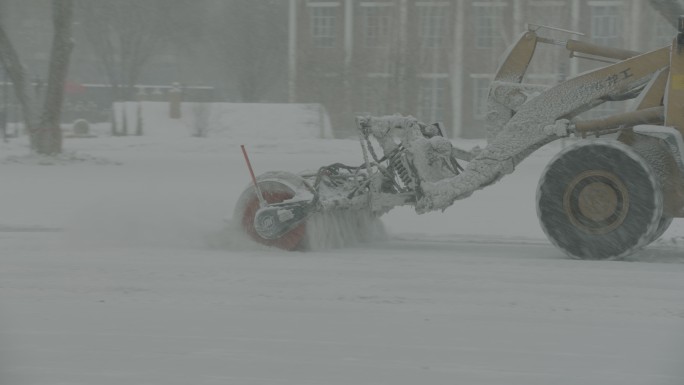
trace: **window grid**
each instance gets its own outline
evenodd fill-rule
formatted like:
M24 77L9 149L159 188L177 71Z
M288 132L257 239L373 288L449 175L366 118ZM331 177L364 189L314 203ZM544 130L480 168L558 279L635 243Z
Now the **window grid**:
M316 47L323 48L332 48L335 46L336 36L336 16L337 8L333 7L311 6L311 30L313 42Z
M487 7L483 6L477 6L473 8L475 13L475 44L476 48L485 49L489 49L497 47L502 39L501 30L503 23L503 13L504 7L498 6Z
M596 44L610 46L619 45L621 42L621 29L620 6L616 5L609 5L601 6L597 5L591 7L591 27L592 39Z
M364 46L370 48L382 47L388 44L391 31L391 7L367 6L369 7L363 7L364 17L363 15L364 25Z
M557 47L541 44L536 49L528 70L526 74L526 78L538 84L554 85L564 78L570 68L565 57L567 53ZM536 1L528 5L529 20L536 22L543 23L560 28L569 28L567 16L569 12L569 4L563 2L553 1ZM549 30L543 30L544 37L560 40L564 40L568 38L567 34L559 31Z
M419 17L419 32L420 46L423 48L441 48L443 44L443 38L445 26L445 8L436 6L423 6L418 7Z

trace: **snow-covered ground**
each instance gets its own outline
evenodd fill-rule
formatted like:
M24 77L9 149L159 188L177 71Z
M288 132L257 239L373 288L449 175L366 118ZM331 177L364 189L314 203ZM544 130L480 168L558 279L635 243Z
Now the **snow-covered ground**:
M548 243L537 222L533 198L540 171L559 148L557 143L541 149L504 180L441 212L418 216L409 208L397 209L384 217L389 238L346 248L307 253L282 251L252 246L225 225L237 198L250 180L238 145L246 144L256 171L283 170L295 172L337 162L360 164L362 156L357 140L272 140L267 133L246 138L223 135L195 138L177 132L167 136L158 124L149 136L80 138L65 140L66 156L55 162L29 156L23 139L0 145L0 383L10 385L152 384L321 385L375 384L560 385L680 385L684 383L684 221L676 220L663 239L626 261L581 261L569 259Z

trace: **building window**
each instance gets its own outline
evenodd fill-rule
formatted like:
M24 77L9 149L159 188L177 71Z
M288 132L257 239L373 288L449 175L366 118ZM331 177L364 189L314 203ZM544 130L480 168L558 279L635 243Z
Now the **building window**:
M476 48L483 49L491 49L503 45L503 14L506 4L501 2L486 2L478 1L473 3L474 14L475 44Z
M446 83L448 79L448 75L436 74L426 78L421 79L419 89L418 119L426 123L443 122L445 113L445 107L447 91Z
M373 48L378 47L383 47L388 45L391 34L392 10L391 4L380 3L377 5L370 5L362 7L363 17L364 41L365 47Z
M473 117L476 119L483 119L486 117L488 110L488 101L489 87L493 76L489 75L471 75L473 81L472 85L473 89L473 95L472 99L473 107Z
M311 17L311 31L313 43L315 47L324 48L331 48L335 47L336 37L336 29L337 3L328 3L331 5L322 5L310 5Z
M619 46L621 43L621 30L620 5L591 5L591 32L594 43L606 46Z
M419 5L418 9L418 30L421 48L441 48L443 45L444 36L446 28L446 12L448 3L427 3Z
M554 84L569 70L569 66L567 62L567 53L557 47L543 44L539 44L536 48L529 68L526 74L527 78L531 80L533 76L537 76L537 80L542 80L542 84ZM562 1L541 0L528 3L528 10L526 16L530 22L539 24L568 29L572 27L569 25L570 3ZM542 33L544 37L559 40L567 40L568 34L564 32L548 29L544 29Z
M530 23L534 23L538 25L546 25L559 28L570 28L571 17L569 17L570 12L570 4L565 1L542 0L540 1L531 1L527 4L528 9L524 18L528 18ZM567 39L568 35L564 32L557 31L550 29L543 29L544 36L560 40Z

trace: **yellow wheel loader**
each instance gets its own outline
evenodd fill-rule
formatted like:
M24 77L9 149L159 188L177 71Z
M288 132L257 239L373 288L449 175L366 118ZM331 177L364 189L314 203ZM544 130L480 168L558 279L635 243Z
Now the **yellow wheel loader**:
M441 124L425 124L409 116L356 117L364 160L359 166L350 166L337 163L322 167L315 172L299 174L272 172L256 177L240 198L235 210L235 217L245 232L257 242L286 249L307 249L315 244L313 232L349 231L359 236L377 227L377 218L395 206L412 204L418 213L446 209L456 200L462 199L512 173L520 162L539 148L558 139L573 136L582 139L564 149L552 159L541 177L537 192L537 211L543 229L551 241L571 257L585 259L606 259L623 257L657 239L669 226L673 218L684 216L684 17L680 17L678 33L671 45L645 53L595 45L572 39L561 41L543 37L537 33L547 27L531 26L508 50L488 91L487 147L469 151L456 148L444 136ZM597 59L608 64L552 86L525 83L525 75L538 44L561 45L574 56ZM591 120L581 120L577 116L606 102L632 99L631 111Z

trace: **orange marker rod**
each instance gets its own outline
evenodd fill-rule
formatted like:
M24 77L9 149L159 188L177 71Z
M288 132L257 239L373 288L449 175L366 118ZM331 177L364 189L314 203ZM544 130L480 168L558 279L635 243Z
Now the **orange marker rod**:
M254 173L244 145L241 145L241 149L243 154L254 186L259 203L261 209L267 205L267 204L257 183L257 181Z

